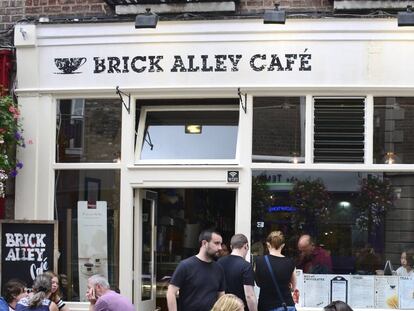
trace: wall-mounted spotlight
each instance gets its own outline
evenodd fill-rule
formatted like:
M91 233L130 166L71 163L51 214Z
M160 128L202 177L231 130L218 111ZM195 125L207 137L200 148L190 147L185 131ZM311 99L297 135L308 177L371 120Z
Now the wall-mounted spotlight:
M412 10L412 6L410 5L407 6L407 11L405 12L399 12L398 15L398 26L414 26L414 13Z
M156 28L156 27L158 20L158 15L152 13L150 8L146 8L146 13L142 14L138 14L136 17L135 23L135 27L136 29L145 28Z
M285 24L286 18L286 12L283 10L279 10L279 4L275 4L275 9L271 10L265 10L264 14L263 19L264 24Z

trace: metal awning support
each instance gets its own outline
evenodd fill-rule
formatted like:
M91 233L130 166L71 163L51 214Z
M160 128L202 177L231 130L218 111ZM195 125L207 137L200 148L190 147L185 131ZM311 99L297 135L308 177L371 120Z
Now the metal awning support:
M119 95L120 98L124 106L128 113L129 115L130 113L131 96L131 95L121 91L119 88L119 86L117 86L116 89L116 94ZM129 97L128 98L128 106L125 102L123 96Z
M240 88L238 88L238 94L240 102L241 107L245 113L246 115L247 111L247 94L245 93L241 93ZM244 100L243 98L244 96Z

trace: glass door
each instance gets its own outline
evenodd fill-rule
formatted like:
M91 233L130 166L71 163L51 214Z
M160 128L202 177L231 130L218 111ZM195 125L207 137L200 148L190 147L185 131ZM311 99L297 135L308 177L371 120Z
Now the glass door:
M135 298L135 303L137 306L137 310L146 311L154 311L156 304L156 280L155 269L156 265L155 260L156 230L155 215L157 204L157 193L146 190L136 190L135 197L135 205L136 209L135 218L135 234L134 238L135 242L135 278L136 289L134 294Z

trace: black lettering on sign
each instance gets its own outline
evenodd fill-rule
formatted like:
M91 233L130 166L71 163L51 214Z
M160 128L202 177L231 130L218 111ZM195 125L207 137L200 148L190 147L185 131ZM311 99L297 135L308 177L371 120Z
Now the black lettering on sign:
M105 63L105 59L103 58L98 57L94 57L95 65L94 73L101 73L105 71L106 69Z
M269 65L267 70L270 71L274 71L276 65L277 68L277 71L284 71L284 69L279 58L277 54L272 54L271 56L271 60L270 65Z
M146 61L146 57L144 56L137 56L133 58L131 62L131 69L135 72L140 73L146 70L146 66L143 66L138 68L136 64L137 61L141 61L144 62Z
M215 71L218 72L224 72L228 69L227 68L224 64L224 60L226 60L227 56L225 55L215 55L216 62L216 66Z
M178 67L180 72L185 72L188 70L185 67L185 66L181 57L182 56L177 55L175 56L174 57L175 61L173 66L170 71L172 72L176 72L178 71Z
M258 67L255 62L258 59L266 60L266 55L262 54L256 54L252 56L250 60L250 67L255 71L263 71L265 69L265 65L262 65Z
M161 67L160 67L159 63L163 57L164 56L149 56L148 58L150 62L150 66L148 72L163 72L163 68ZM156 66L156 70L155 68Z
M228 55L229 60L231 61L232 65L231 71L235 72L238 71L239 71L238 66L238 64L242 57L242 55Z

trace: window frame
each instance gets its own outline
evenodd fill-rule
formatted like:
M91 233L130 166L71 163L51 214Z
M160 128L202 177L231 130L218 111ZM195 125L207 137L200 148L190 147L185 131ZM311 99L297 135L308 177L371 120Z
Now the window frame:
M168 165L181 164L200 165L204 164L209 165L221 164L232 165L236 165L239 163L240 121L240 116L242 112L240 106L234 105L182 105L176 106L158 105L156 106L142 106L138 122L138 126L136 135L134 157L134 165ZM237 130L236 146L235 157L232 159L148 159L150 160L140 159L142 147L144 143L145 126L146 124L148 112L166 112L169 111L239 111L239 117L237 125L238 129Z

